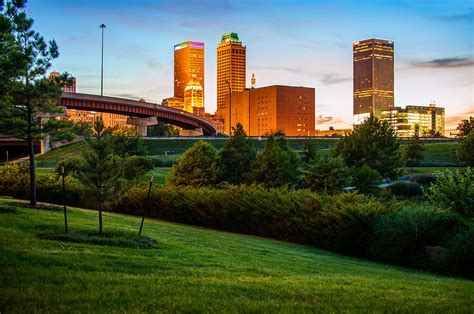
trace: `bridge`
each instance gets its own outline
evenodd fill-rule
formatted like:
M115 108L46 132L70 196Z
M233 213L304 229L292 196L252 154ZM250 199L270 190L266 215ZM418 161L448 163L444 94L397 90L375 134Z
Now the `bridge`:
M158 104L114 97L93 95L89 94L64 92L58 104L69 109L73 109L91 111L119 114L137 118L154 118L158 121L180 127L187 130L202 130L203 135L215 135L217 131L214 125L208 120L190 113Z

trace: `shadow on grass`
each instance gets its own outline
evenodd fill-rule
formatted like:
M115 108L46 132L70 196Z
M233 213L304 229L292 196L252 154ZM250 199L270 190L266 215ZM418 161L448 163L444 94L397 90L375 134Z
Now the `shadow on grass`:
M149 249L157 247L157 243L154 239L146 237L139 237L134 234L119 232L106 232L100 237L96 232L88 231L82 231L80 232L72 232L68 233L60 232L51 232L39 234L38 237L41 239L77 243L81 243L97 245L110 246L124 248L138 248Z
M36 206L32 206L28 203L24 202L9 202L8 205L25 208L41 210L52 211L59 211L63 210L63 208L59 206L51 205L37 204Z
M0 214L17 214L17 211L15 207L5 204L0 204Z

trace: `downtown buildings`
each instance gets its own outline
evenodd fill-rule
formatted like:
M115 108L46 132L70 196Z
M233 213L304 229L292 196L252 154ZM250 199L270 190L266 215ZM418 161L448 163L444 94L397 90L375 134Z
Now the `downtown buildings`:
M394 107L394 42L386 40L372 38L355 42L353 44L353 124L361 124L365 119L371 115L381 119L381 113Z

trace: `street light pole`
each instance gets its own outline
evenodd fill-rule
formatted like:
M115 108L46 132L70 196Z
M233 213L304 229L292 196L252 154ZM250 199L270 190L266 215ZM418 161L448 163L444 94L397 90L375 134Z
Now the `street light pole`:
M101 45L102 49L101 54L101 96L103 96L103 67L104 49L104 30L106 27L106 25L105 24L101 24L99 27L101 28L102 32L102 40Z
M232 123L232 94L231 96L232 90L229 82L227 79L226 84L228 85L230 101L229 110L229 137L231 137Z

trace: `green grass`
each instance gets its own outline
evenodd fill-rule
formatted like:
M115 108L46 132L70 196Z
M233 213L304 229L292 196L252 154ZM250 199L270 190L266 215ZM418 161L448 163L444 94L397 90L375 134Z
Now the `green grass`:
M433 143L424 145L424 150L425 158L421 162L421 166L457 166L461 166L456 156L456 148L457 143L453 142L447 142L445 143Z
M409 166L405 168L405 173L409 175L429 175L433 174L437 172L454 171L458 170L463 171L467 168L465 167L414 167L412 170Z
M149 182L152 175L154 179L154 184L163 185L165 184L167 176L171 173L171 168L167 167L157 167L138 179L141 182Z
M56 167L59 162L65 159L72 157L77 157L81 155L83 151L87 148L87 144L83 141L80 142L66 145L50 151L44 154L40 155L36 157L37 167Z
M0 214L0 312L157 312L342 312L457 312L472 313L474 309L474 281L438 276L427 273L355 259L304 246L151 220L145 220L144 235L157 241L156 248L141 249L43 239L45 234L62 234L63 213L59 212L18 208L16 212L4 211ZM104 216L105 232L132 234L138 230L140 218L107 213ZM69 226L72 232L93 232L97 227L97 214L93 211L70 209L69 214ZM0 198L0 206L8 201Z

